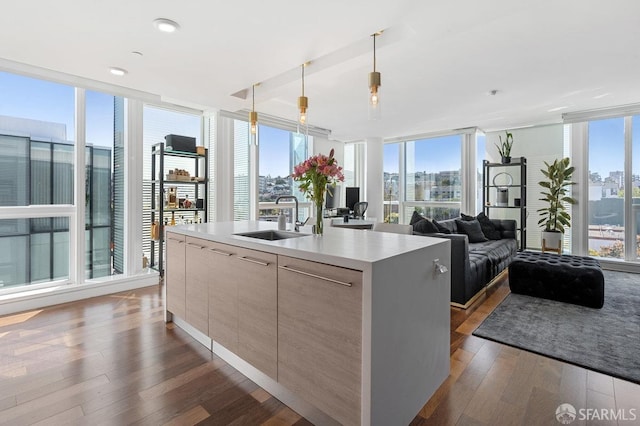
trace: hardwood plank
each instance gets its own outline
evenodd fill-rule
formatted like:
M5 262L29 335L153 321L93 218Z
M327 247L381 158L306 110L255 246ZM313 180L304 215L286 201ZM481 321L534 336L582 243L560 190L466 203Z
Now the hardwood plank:
M163 382L139 392L139 396L144 400L151 400L169 392L203 375L213 371L226 364L223 360L218 359L208 363L201 365L186 372L171 378Z
M615 408L616 404L614 396L602 393L598 391L589 388L587 391L587 404L585 408L596 409L598 410L603 409L609 410ZM597 426L602 425L610 426L620 424L616 421L598 417L589 418L588 424ZM623 426L627 422L621 422ZM636 407L638 404L636 401Z
M609 396L615 396L613 378L604 374L597 372L589 370L587 374L587 390L594 390L598 392Z
M288 407L286 406L277 411L275 415L260 425L264 426L289 426L293 425L301 419L300 415Z
M199 405L194 407L186 412L178 415L168 422L164 423L164 426L177 426L190 425L198 423L210 417L209 413L201 406Z
M268 392L261 388L259 388L254 391L255 392L251 392L251 394L258 402L262 403L266 401L268 399L272 397Z
M562 403L568 403L576 407L586 407L587 381L587 370L570 364L562 363L562 376L559 389L557 394L565 396Z
M526 409L524 417L528 425L534 426L538 425L543 426L547 426L558 422L557 421L555 414L557 408L563 401L559 400L558 395L543 389L533 387L526 402Z
M85 392L108 382L108 378L104 375L100 375L88 380L75 384L71 384L67 387L15 406L1 412L0 415L3 422L10 421L13 423L31 423L45 419L49 417L60 413L71 407L61 403L64 401L68 403L73 398ZM77 405L73 401L70 406Z
M635 422L619 422L622 424L631 424L640 425L640 400L640 386L624 380L614 378L614 389L616 405L616 409L621 410L625 410L628 418L632 418L630 410L634 408L636 418Z
M47 426L56 425L77 423L77 421L83 417L83 412L80 406L76 406L74 407L35 423L32 424L35 426Z

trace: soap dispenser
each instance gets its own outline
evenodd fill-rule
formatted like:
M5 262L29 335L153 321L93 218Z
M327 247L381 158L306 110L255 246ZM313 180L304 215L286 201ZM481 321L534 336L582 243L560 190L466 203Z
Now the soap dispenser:
M280 212L278 218L278 230L286 230L286 217L284 214L283 210L280 210Z

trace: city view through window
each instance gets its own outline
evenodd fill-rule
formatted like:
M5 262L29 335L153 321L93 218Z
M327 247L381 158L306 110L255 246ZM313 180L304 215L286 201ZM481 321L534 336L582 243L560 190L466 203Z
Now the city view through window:
M260 220L276 221L280 210L274 205L279 196L294 195L300 204L308 202L302 193L298 190L297 185L290 176L294 166L308 158L308 147L306 135L267 126L259 125L259 167L258 188L259 216ZM308 215L309 210L306 204L300 210L298 220L304 220ZM287 217L288 223L292 221L292 209L285 209L284 212ZM291 200L282 200L282 201L290 204Z
M384 191L384 222L399 223L401 214L404 223L408 223L415 210L424 216L440 220L460 216L460 205L462 194L461 169L461 135L447 136L385 145L383 153ZM400 164L404 164L404 186L402 187L400 172ZM404 157L400 152L404 150Z
M638 224L640 220L640 116L590 121L588 129L589 139L589 220L588 234L589 238L589 255L610 258L625 259L625 244L631 244L631 258L640 258L640 243ZM625 158L631 151L631 199L625 198ZM631 135L625 136L625 120L631 120ZM629 203L632 214L625 223L625 208ZM626 241L627 227L631 227L629 234L632 241ZM629 149L625 149L627 139L630 143Z

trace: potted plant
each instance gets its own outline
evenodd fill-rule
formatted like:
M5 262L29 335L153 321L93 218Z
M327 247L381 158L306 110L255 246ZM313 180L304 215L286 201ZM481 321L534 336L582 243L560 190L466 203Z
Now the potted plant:
M513 137L512 133L505 131L506 135L504 142L501 136L499 136L500 141L500 145L496 144L494 145L498 148L498 152L501 156L501 160L502 164L510 164L511 160L510 152L513 145Z
M547 180L540 181L539 185L546 189L541 192L542 198L540 200L546 202L549 206L536 210L542 215L537 224L543 228L542 239L542 249L549 248L561 252L561 247L562 239L565 229L570 227L571 216L566 209L565 203L571 204L575 204L577 200L567 194L569 187L576 184L570 180L575 169L570 165L570 159L568 157L561 159L557 159L551 164L544 162L546 169L540 169Z

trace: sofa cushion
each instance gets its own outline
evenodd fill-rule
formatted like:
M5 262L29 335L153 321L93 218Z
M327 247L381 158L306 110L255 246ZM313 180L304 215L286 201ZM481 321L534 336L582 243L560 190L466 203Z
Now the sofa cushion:
M418 212L414 210L411 218L409 224L412 225L426 218L418 213Z
M421 220L413 224L412 223L413 229L416 233L417 232L425 234L434 233L438 233L439 231L437 227L433 224L431 220L427 219L421 219Z
M491 220L486 216L484 212L480 212L477 216L471 216L461 213L462 220L467 221L479 220L480 225L483 233L486 238L490 240L498 240L502 238L501 232Z
M490 264L492 277L496 275L508 266L512 259L517 253L517 241L514 239L503 239L499 240L490 240L485 242L469 244L469 252L475 254L484 256L488 258Z
M456 219L456 224L459 232L463 233L467 235L469 239L469 243L476 243L488 241L488 240L483 233L479 222L477 219L469 220L460 220Z
M477 219L481 226L482 231L485 236L490 240L499 240L502 238L500 230L496 226L483 212L482 212L477 215Z
M432 223L437 227L438 231L438 232L446 234L451 234L453 230L453 229L450 228L441 224L434 219L433 218ZM456 223L452 221L447 221L449 225L449 223ZM450 226L453 227L453 225Z

